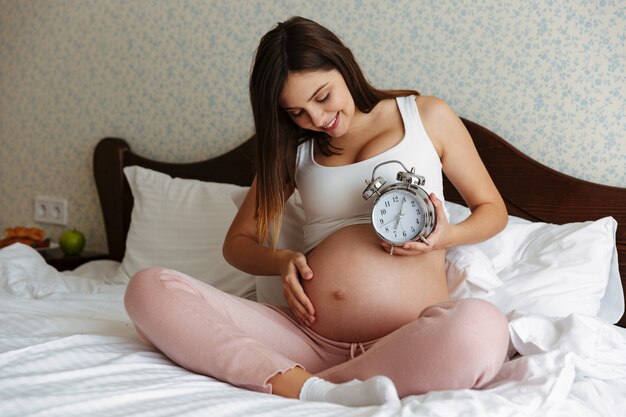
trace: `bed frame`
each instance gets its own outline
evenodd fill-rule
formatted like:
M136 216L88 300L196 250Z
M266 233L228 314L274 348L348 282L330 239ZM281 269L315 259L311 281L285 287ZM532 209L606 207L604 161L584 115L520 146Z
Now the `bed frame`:
M598 219L607 216L613 216L618 222L616 238L622 287L626 289L626 189L596 184L565 175L543 165L521 153L496 134L472 121L462 119L472 138L484 163L505 201L510 214L530 220L559 224ZM103 215L110 258L119 261L123 258L133 202L131 191L122 171L125 166L137 165L163 172L175 177L249 185L255 173L255 141L252 137L226 154L205 161L179 164L154 161L133 153L125 140L117 138L104 138L97 144L94 155L94 173ZM444 191L446 200L464 204L459 194L444 177ZM626 313L618 324L626 328Z

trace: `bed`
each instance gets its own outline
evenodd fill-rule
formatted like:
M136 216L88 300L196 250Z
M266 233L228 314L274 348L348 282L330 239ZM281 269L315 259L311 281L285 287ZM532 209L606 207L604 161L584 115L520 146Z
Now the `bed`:
M404 398L400 406L350 408L326 403L309 403L248 391L181 369L138 338L121 302L128 277L140 268L157 264L179 269L235 295L280 304L275 279L244 274L227 265L221 257L221 244L226 230L254 174L254 137L224 155L197 163L175 164L150 160L134 153L127 141L119 138L103 138L95 148L93 166L107 237L109 259L89 262L73 271L57 272L33 249L17 243L0 251L0 416L14 416L312 416L451 416L557 415L570 416L626 416L626 339L623 283L626 278L626 189L593 184L558 173L528 158L485 127L463 119L483 159L506 202L510 215L508 228L485 243L452 249L445 255L448 281L453 297L479 297L491 300L508 316L511 336L510 359L491 383L482 390L443 391ZM297 246L303 216L296 195L287 203L279 246ZM469 212L450 183L444 183L450 222L461 221Z

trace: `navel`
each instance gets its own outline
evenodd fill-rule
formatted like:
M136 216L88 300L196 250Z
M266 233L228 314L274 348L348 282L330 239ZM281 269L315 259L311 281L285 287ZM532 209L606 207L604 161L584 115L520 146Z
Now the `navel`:
M340 290L336 290L332 292L332 295L333 299L338 300L343 300L346 298L346 294L345 291Z

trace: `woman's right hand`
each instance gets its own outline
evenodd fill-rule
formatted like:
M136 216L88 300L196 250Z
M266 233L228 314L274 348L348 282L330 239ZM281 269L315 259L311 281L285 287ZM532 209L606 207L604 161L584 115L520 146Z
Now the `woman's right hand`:
M305 293L300 281L300 277L305 280L309 280L313 278L313 273L307 263L305 255L299 252L289 252L286 257L286 261L281 276L283 284L283 289L285 298L291 310L296 318L301 324L311 326L315 321L315 311L311 302Z

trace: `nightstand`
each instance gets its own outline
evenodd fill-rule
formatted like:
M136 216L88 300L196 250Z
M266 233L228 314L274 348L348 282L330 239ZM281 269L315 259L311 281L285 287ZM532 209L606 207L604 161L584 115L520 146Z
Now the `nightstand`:
M103 259L107 259L108 255L103 253L87 251L83 251L80 255L65 255L59 248L45 251L41 254L48 264L60 271L74 269L83 264L89 261Z

